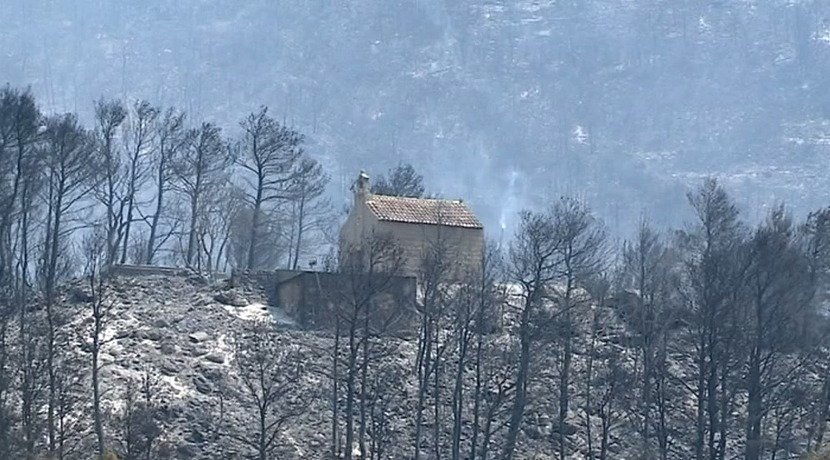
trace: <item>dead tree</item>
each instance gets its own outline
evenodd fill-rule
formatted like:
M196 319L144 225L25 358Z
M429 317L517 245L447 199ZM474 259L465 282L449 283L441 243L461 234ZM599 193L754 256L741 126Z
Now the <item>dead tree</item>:
M81 358L71 355L71 343L69 334L60 334L55 348L60 351L54 362L55 373L61 377L55 380L54 395L54 406L55 440L54 455L57 460L63 460L69 458L76 458L81 452L83 442L89 433L89 419L83 415L87 401L85 389L89 369Z
M2 201L0 208L0 281L9 287L12 283L15 260L13 244L13 228L17 221L25 214L19 207L22 195L25 191L25 185L33 171L36 144L39 138L38 133L40 126L41 114L30 91L21 91L7 87L0 94L0 197Z
M155 207L153 213L149 218L149 231L146 254L144 261L146 265L151 265L160 249L174 233L173 225L164 233L160 233L165 212L167 193L171 188L171 183L174 177L173 165L177 157L187 146L189 141L185 124L185 114L169 108L159 120L157 130L157 146L154 160L156 189L155 194Z
M442 363L448 347L444 320L448 319L450 299L450 286L459 274L451 246L439 224L436 232L428 242L422 255L419 268L419 283L422 291L419 312L420 320L417 357L415 365L418 373L418 400L415 425L415 447L414 458L419 460L421 453L423 416L426 406L426 399L431 390L433 401L433 435L432 444L435 458L441 458L441 435L443 423L440 416L441 400L441 381ZM441 216L437 216L437 221L441 223Z
M554 220L550 215L525 211L521 213L519 229L515 239L510 248L510 277L521 287L516 296L517 335L519 342L518 363L514 377L515 392L505 441L501 456L504 460L512 460L527 401L527 391L530 374L531 353L538 338L538 330L543 326L539 323L546 286L558 277L560 241Z
M136 209L139 205L138 196L142 189L151 170L151 158L156 146L157 127L156 123L160 110L146 101L137 101L122 127L123 129L122 137L127 158L125 193L124 199L125 205L124 229L120 260L121 265L126 263L130 241L130 233Z
M479 425L480 372L483 342L486 334L492 329L495 318L495 309L500 297L496 284L498 264L498 252L492 244L483 250L479 264L470 268L456 286L456 291L452 296L450 317L455 351L451 402L452 418L451 459L458 460L461 456L461 443L463 436L462 429L469 417L465 412L466 400L465 384L468 378L467 371L471 363L476 371L476 388L472 396L474 405L473 412L473 430L469 457L475 458Z
M578 333L575 322L575 313L590 304L591 299L579 292L586 281L592 278L602 270L606 254L605 232L602 226L592 215L589 209L582 202L569 198L563 198L550 210L558 241L555 253L558 260L555 279L546 286L546 297L556 305L556 314L562 345L560 360L558 430L560 437L558 449L560 460L565 460L567 454L566 441L566 422L570 404L571 367L573 356L573 342Z
M162 427L159 422L163 412L159 409L157 400L158 384L156 379L150 372L145 370L138 383L131 378L125 387L122 400L123 408L120 419L122 452L125 460L150 460L158 457L157 448L159 439L162 434Z
M487 460L490 454L498 447L491 441L508 428L513 411L510 402L516 393L515 378L517 367L517 354L516 343L508 337L496 337L487 341L484 347L482 355L484 359L479 367L477 381L480 401L478 405L481 411L479 430L482 438L476 454L481 460Z
M183 195L188 204L189 216L189 223L187 229L187 240L184 253L184 262L189 267L193 267L198 251L199 219L204 209L206 197L224 183L226 179L226 168L230 165L231 159L222 137L220 128L210 123L203 123L200 127L189 131L188 136L189 141L186 148L173 164L173 168L176 179L174 185L174 189Z
M201 252L204 257L204 263L201 257L197 258L197 266L199 270L211 274L227 270L233 229L240 216L239 208L244 205L238 189L231 185L218 190L211 196L207 197L204 201L204 210L200 218L198 226L199 230L198 239Z
M770 407L776 403L773 399L776 390L792 379L801 362L789 356L805 340L801 331L802 320L813 317L811 298L808 260L796 241L797 235L790 219L782 206L771 212L766 222L757 229L748 244L749 267L747 275L750 298L744 335L748 341L748 358L746 372L747 398L746 447L745 456L746 460L759 460L764 454L762 428Z
M48 183L46 190L47 216L43 253L40 271L46 308L49 387L48 422L50 445L50 453L54 455L57 448L55 414L57 402L57 377L54 362L56 353L55 340L57 325L54 311L56 282L61 274L59 265L59 261L71 235L73 227L66 229L67 225L72 225L76 218L73 214L79 205L96 185L95 180L96 175L91 136L79 125L75 116L67 115L50 117L46 122L43 145Z
M31 455L40 435L40 415L44 401L42 395L49 383L43 378L46 358L42 338L45 332L42 326L42 317L32 306L35 301L32 287L34 283L34 252L40 211L37 202L43 181L43 158L37 146L40 141L41 118L33 99L24 93L18 95L11 114L14 140L11 194L6 198L15 200L5 204L7 210L12 213L9 217L10 226L7 243L12 264L10 268L12 293L18 310L18 345L21 375L22 422L25 439L25 452ZM51 448L54 437L49 437Z
M735 392L730 380L734 379L743 357L739 349L738 334L735 330L741 308L734 308L742 281L738 253L743 240L743 232L737 209L721 186L713 179L709 179L697 190L689 194L688 199L695 212L696 223L687 231L681 233L679 244L685 258L681 289L684 305L681 319L688 325L688 347L692 349L696 380L692 386L696 404L694 454L697 460L722 458L731 410L724 411L734 400Z
M290 190L291 221L288 241L289 251L287 262L287 267L297 271L303 247L312 232L323 233L332 223L331 219L332 211L330 201L321 198L329 181L329 177L324 173L320 164L309 158L303 158L299 163L295 172L295 177L289 186Z
M670 316L670 297L671 267L667 250L662 242L659 234L652 229L647 221L643 219L634 240L624 244L620 279L621 287L624 291L619 294L627 303L631 298L632 304L625 303L631 318L630 325L634 331L639 354L641 382L638 414L641 419L638 423L642 443L641 448L645 458L652 456L652 431L654 408L654 381L656 377L656 356Z
M600 420L600 437L599 460L607 460L611 458L610 451L612 441L611 436L613 428L618 424L624 413L624 408L620 407L622 400L622 395L631 389L631 378L621 362L621 354L618 345L611 343L603 347L601 371L594 382L594 389L598 391L600 397L596 406L596 411Z
M367 397L369 416L369 429L372 435L368 448L369 458L380 460L388 457L387 449L393 445L396 432L391 424L395 421L390 417L389 412L394 408L405 404L406 393L403 389L406 383L406 372L398 366L392 365L384 365L377 368L373 375L371 383L371 389Z
M104 339L102 333L106 323L115 304L111 296L108 276L104 268L109 267L109 241L100 227L96 227L93 232L86 236L83 243L83 248L86 261L85 273L90 291L92 327L90 332L91 376L93 403L93 420L96 439L96 452L99 457L103 457L106 447L101 399L102 391L100 379L101 364L99 358Z
M340 418L340 388L339 390L340 376L339 367L341 360L341 323L340 315L336 313L334 320L334 337L332 353L332 369L331 380L332 384L331 397L332 418L331 429L331 452L332 458L339 458L341 451Z
M821 305L826 299L826 293L825 289L830 279L830 208L824 208L809 214L800 229L805 253L809 266L809 273L811 293L811 302L816 305ZM826 353L816 353L814 364L818 369L817 375L823 375L822 386L817 395L817 409L814 414L813 425L808 443L808 450L813 444L821 446L825 436L830 415L830 360ZM830 333L825 332L821 334L825 342Z
M611 285L604 273L587 283L586 289L595 303L591 309L590 320L591 324L587 344L585 363L585 374L583 379L585 388L583 396L584 400L583 412L585 425L587 456L591 459L595 458L593 425L592 417L596 411L594 400L595 384L594 386L596 364L600 339L602 312L608 296Z
M136 459L138 455L136 451L137 447L137 428L134 424L137 417L135 415L137 411L137 394L135 382L129 378L124 388L124 394L121 401L123 405L123 409L120 422L121 427L121 442L122 446L121 451L126 459Z
M251 269L258 268L258 256L262 215L265 211L264 207L291 198L289 188L293 180L298 177L297 163L303 154L302 146L303 136L297 132L280 124L267 114L267 107L262 107L259 112L248 115L240 124L243 130L243 137L238 146L240 152L237 162L241 170L241 178L246 195L246 200L253 211L250 232L246 268Z
M424 196L423 176L417 173L412 165L407 163L402 163L389 170L387 178L383 175L379 175L371 187L371 192L375 194L418 198Z
M483 373L483 369L487 367L484 361L488 359L485 348L488 337L496 330L501 309L506 296L504 289L499 283L503 280L503 261L498 247L490 244L483 250L480 271L472 278L476 302L472 316L472 330L475 342L472 362L474 370L473 407L472 433L470 443L468 459L475 460L479 452L479 438L481 430L484 394L488 391ZM459 426L457 421L454 426Z
M668 460L669 450L671 446L673 422L670 414L673 410L674 404L669 356L669 343L671 339L669 327L663 327L657 343L654 364L654 386L655 428L654 432L657 439L660 460ZM671 324L669 319L666 324Z
M41 449L41 443L44 437L44 421L42 417L43 411L48 402L48 380L44 378L47 374L46 357L46 348L43 338L45 330L37 324L43 319L38 315L30 314L29 322L21 333L17 346L24 349L19 354L27 360L18 364L20 371L18 395L20 401L19 418L19 444L27 458L35 456Z
M0 458L13 458L13 452L11 430L12 432L12 408L9 400L12 392L14 370L11 360L11 355L9 334L10 330L9 325L13 314L11 302L3 299L0 303ZM4 299L9 299L9 290L1 288L0 292Z
M305 374L303 350L289 337L281 337L270 323L263 321L254 321L247 325L234 344L234 361L239 373L239 377L244 396L253 407L251 415L251 426L240 433L231 426L228 431L238 440L250 449L257 459L264 460L279 458L275 453L279 438L285 425L306 411L309 396L303 387Z
M455 367L453 371L453 382L451 404L452 418L451 459L456 460L460 458L461 450L462 428L465 415L465 375L468 362L469 351L474 335L474 328L473 323L478 304L477 296L479 292L477 283L471 279L470 281L462 284L452 303L452 327L456 358Z
M97 159L96 163L99 164L100 184L96 189L96 196L105 209L107 240L107 254L106 265L111 265L117 260L117 256L123 237L125 219L124 215L125 199L123 187L125 179L122 153L116 143L115 138L119 128L126 118L127 112L122 103L116 100L111 101L99 100L95 106Z
M37 159L36 147L39 137L41 115L31 92L5 87L0 94L0 291L3 295L2 306L2 346L0 359L5 369L0 384L0 401L4 416L10 413L9 403L11 396L12 374L19 374L23 410L24 434L31 432L28 423L31 419L28 415L35 402L33 396L37 390L33 365L37 358L31 354L37 337L29 334L29 286L32 280L29 275L29 231L34 209L33 193L40 174ZM11 436L12 426L5 420L0 423L0 454L5 452L12 456L16 444ZM8 324L16 314L18 323L17 352L12 356L11 338Z
M10 371L18 375L19 384L16 397L20 400L20 422L23 426L21 440L26 454L31 454L34 446L38 422L37 415L40 411L42 383L39 378L41 370L40 341L37 322L31 313L32 296L31 287L33 283L31 258L38 214L35 197L39 191L42 165L37 147L41 125L41 114L31 93L7 87L0 94L0 287L3 291L7 322L16 314L18 332L14 340L4 340L4 350L15 350L14 356L6 354L3 358ZM10 431L2 433L4 440L3 450L14 451ZM9 401L11 394L10 389L3 389L4 401ZM5 330L4 335L11 331Z
M343 336L345 351L343 362L345 401L343 417L345 417L345 443L343 447L345 458L352 459L356 434L363 459L368 454L366 438L369 414L368 371L373 354L373 342L396 327L407 307L390 305L386 299L393 291L395 279L403 266L403 253L393 238L387 235L369 235L355 247L346 248L341 256L339 271L346 280L339 291L339 301L334 303L335 313L339 324L337 332ZM356 431L355 415L359 417ZM334 379L340 379L340 375L335 375Z

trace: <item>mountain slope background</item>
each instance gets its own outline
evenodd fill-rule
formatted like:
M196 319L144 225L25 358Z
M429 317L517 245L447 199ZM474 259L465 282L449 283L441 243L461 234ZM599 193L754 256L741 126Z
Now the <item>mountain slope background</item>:
M401 161L411 162L425 177L431 193L467 199L482 216L494 238L499 228L511 230L516 209L543 207L550 197L565 193L584 196L617 234L627 234L644 210L660 225L674 224L685 218L684 191L708 175L718 175L753 219L765 215L764 208L784 199L800 213L826 204L830 173L830 3L816 0L669 1L665 0L506 1L372 0L329 2L318 0L149 0L144 2L5 0L0 16L0 82L31 87L46 111L75 111L88 122L98 97L140 98L185 109L192 120L215 120L233 136L243 115L265 104L283 121L308 135L307 150L322 160L333 178L331 193L345 204L351 179L361 167L376 174Z

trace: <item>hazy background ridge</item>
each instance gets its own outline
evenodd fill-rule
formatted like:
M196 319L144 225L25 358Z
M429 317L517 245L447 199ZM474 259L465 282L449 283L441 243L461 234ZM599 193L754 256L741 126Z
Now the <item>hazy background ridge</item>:
M766 213L762 207L784 199L800 213L827 204L830 160L830 2L805 0L637 1L422 1L224 0L68 1L4 0L0 15L0 82L31 87L47 111L76 111L88 122L93 101L102 95L179 106L194 119L214 120L234 134L242 115L267 104L275 116L308 135L308 150L323 161L333 178L332 193L345 203L349 182L360 167L377 174L401 160L410 162L425 175L429 191L466 199L481 213L493 237L501 224L509 229L518 208L543 206L548 198L565 192L585 197L618 235L629 232L644 208L660 226L684 218L683 191L707 174L720 175L752 220Z

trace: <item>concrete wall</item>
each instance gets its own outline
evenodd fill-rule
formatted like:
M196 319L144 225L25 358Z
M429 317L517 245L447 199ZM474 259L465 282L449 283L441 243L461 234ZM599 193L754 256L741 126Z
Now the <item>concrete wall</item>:
M275 286L276 292L277 303L287 314L296 319L298 319L298 312L302 309L303 301L302 283L299 277L286 281L276 287Z
M391 330L407 330L413 317L416 291L415 279L410 277L387 277L383 275L374 275L371 279L367 276L330 273L303 272L278 285L276 297L279 306L305 328L334 328L335 308L339 307L346 313L354 303L354 292L364 295L373 289L377 291L372 300L372 314L369 321L377 328L388 325Z
M277 286L285 281L302 273L301 271L281 270L234 270L231 275L231 285L237 287L245 287L257 289L261 289L264 293L269 303L276 304L279 302L278 297Z

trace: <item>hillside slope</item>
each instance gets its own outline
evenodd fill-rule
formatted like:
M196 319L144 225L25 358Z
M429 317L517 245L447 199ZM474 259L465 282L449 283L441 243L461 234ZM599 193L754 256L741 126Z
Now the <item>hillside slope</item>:
M240 297L236 303L247 306L238 307L221 304L214 299L218 289L197 278L151 276L147 277L114 279L109 300L112 306L104 325L101 357L107 439L122 452L125 445L125 404L130 387L138 394L147 377L152 385L153 404L158 407L155 418L161 429L156 455L160 458L186 458L191 459L242 458L247 449L233 436L245 435L255 428L250 398L245 397L234 361L234 345L245 329L246 322L273 319L264 305ZM313 404L284 431L280 450L282 458L322 458L325 447L325 399ZM72 319L67 328L76 331L77 346L74 350L81 362L81 383L73 389L81 394L90 395L90 321L88 304L84 302L87 288L82 281L68 286L64 310ZM316 353L307 353L309 367L319 365L324 359L321 350L325 350L326 339L310 334L298 333L289 329L279 333L287 345L297 342ZM91 445L79 446L78 458L88 458L81 452L93 452ZM310 375L304 386L312 387L320 384ZM90 420L84 420L82 429L89 429Z
M101 334L100 367L105 444L122 455L145 442L145 434L152 433L151 459L255 459L259 418L257 408L262 395L249 372L260 364L277 366L266 374L282 383L270 397L275 409L269 417L291 414L277 430L270 459L331 459L333 375L337 375L337 428L342 446L347 428L349 343L348 326L342 326L339 342L331 331L301 330L278 308L268 307L262 289L221 281L210 283L198 276L153 276L111 278L103 298L107 309ZM514 459L555 458L561 438L574 459L605 451L607 459L641 458L642 363L638 340L624 297L572 311L573 333L569 407L563 424L559 426L562 325L553 319L535 334L527 399ZM455 393L461 391L459 451L467 453L475 432L479 449L487 445L492 458L497 458L504 444L515 388L519 341L510 315L519 290L507 286L499 311L505 314L482 335L481 396L476 399L475 339L471 342L464 371L458 375L459 335L447 317L432 343L440 353L441 378L431 379L424 395L421 447L425 459L452 450ZM417 324L408 334L371 336L367 350L357 336L351 411L356 428L366 418L366 437L354 440L356 454L362 442L379 459L413 458L419 398ZM58 425L65 438L64 460L88 459L96 444L92 413L93 298L86 279L64 283L55 309ZM799 458L818 432L826 432L826 349L813 350L823 358L800 364L779 384L764 429L764 440L783 458ZM665 345L655 381L654 427L664 429L668 460L693 458L695 411L694 387L697 375L690 343L676 337L684 328L672 322L672 343ZM14 371L13 382L30 378L37 408L34 452L45 450L45 334L36 335L46 320L42 308L23 312L30 316L26 343L31 345L33 375ZM737 458L744 453L742 428L746 422L746 390L738 373L729 380L729 416L722 458ZM15 319L2 337L13 359L18 356ZM15 404L11 415L16 423L28 406ZM12 434L22 440L25 423L15 424ZM263 362L250 361L251 351L264 351ZM783 355L777 365L787 367L786 360L804 357ZM256 348L266 336L271 347ZM338 364L333 363L334 349L339 344Z
M278 433L274 458L329 458L332 420L331 387L333 338L331 333L298 330L280 311L265 306L261 291L229 287L226 281L211 285L198 278L151 276L113 279L110 300L112 307L103 332L102 375L108 444L123 453L127 437L125 422L129 392L151 382L155 425L161 429L153 447L157 458L206 459L242 459L254 452L244 441L257 432L256 403L241 380L236 348L250 339L250 327L263 319L276 327L276 350L301 350L301 379L285 388L282 397L303 393L301 410ZM636 425L625 416L637 410L638 391L628 391L636 380L637 351L615 307L608 306L598 309L600 327L594 345L590 334L583 334L575 341L571 406L566 425L569 448L576 452L598 451L604 423L608 422L607 458L635 458L639 450ZM415 366L417 341L386 336L374 343L369 392L371 425L366 443L386 446L381 458L411 458L418 396ZM554 458L559 434L556 422L558 369L557 355L540 351L533 361L534 373L529 388L530 393L515 459ZM487 391L482 403L482 425L488 413L492 415L492 438L488 441L493 456L501 449L512 392L511 386L517 346L508 334L495 333L487 338L488 361L484 369ZM81 405L73 409L88 414L91 389L89 379L91 325L86 285L80 281L67 285L61 309L68 321L62 330L73 344L67 350L80 364L73 367L77 379L72 387ZM688 358L680 349L671 356L668 366L671 383L665 397L679 403L668 408L668 423L673 427L685 426L694 419L693 403L685 399L682 383L695 381ZM457 355L449 349L437 415L445 422L437 436L446 453L451 439L451 367ZM671 430L670 458L691 458L692 431ZM462 432L462 450L470 440L474 384L472 367L464 380L466 417ZM433 399L428 393L423 450L433 450ZM791 426L781 441L798 453L804 433ZM93 449L93 436L85 436L68 458L82 458ZM91 419L79 416L76 434L91 433ZM814 374L803 374L799 388L819 384ZM591 362L596 369L590 388L582 377ZM344 378L340 376L340 418L345 413ZM590 318L581 316L577 321L578 329L590 328ZM737 455L743 446L730 443L726 450ZM591 416L586 417L586 397L593 398ZM740 397L735 413L743 411ZM443 339L450 346L452 334ZM346 357L341 354L342 373ZM356 424L360 414L355 407Z

